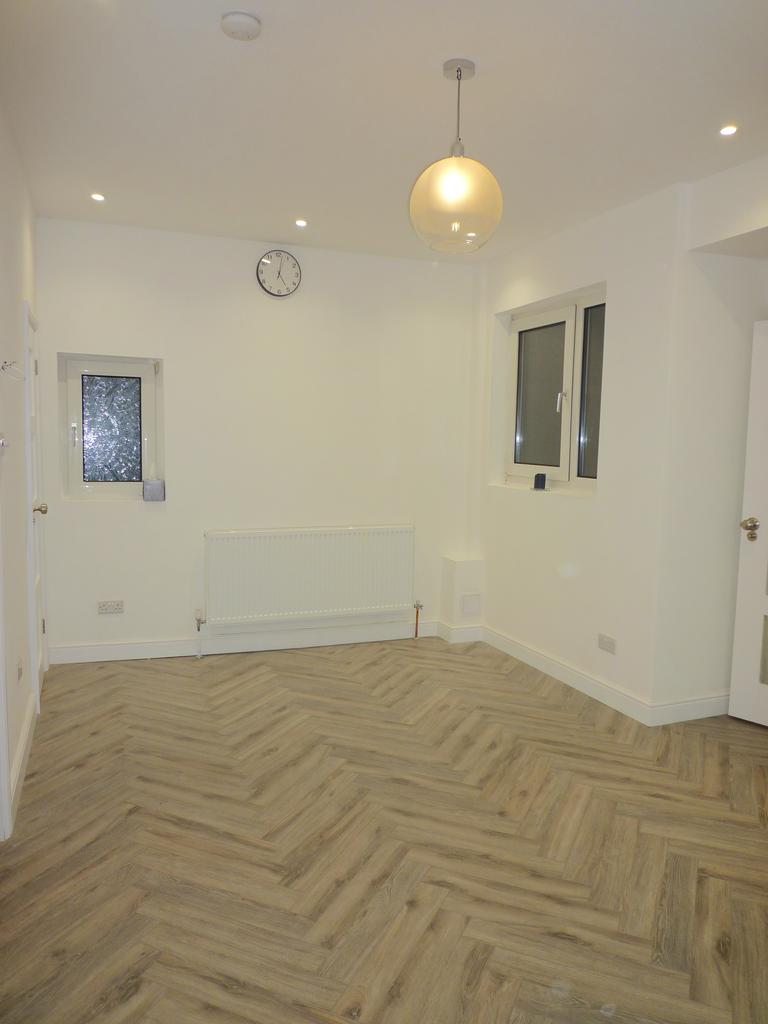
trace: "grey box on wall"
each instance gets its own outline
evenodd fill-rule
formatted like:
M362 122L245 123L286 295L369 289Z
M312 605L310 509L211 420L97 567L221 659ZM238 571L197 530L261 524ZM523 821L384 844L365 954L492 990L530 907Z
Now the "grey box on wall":
M145 479L143 482L143 501L165 501L165 481L161 479Z

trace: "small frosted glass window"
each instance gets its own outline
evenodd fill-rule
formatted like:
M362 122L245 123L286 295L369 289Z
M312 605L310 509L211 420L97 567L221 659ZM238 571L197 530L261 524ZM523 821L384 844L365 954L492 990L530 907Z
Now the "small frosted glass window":
M560 322L519 332L518 352L517 408L515 442L515 462L519 464L556 467L560 465L562 422L562 403L557 399L563 388L566 323Z
M579 427L578 476L595 479L597 474L601 400L601 388L604 341L605 304L585 308L584 313L584 328L582 366L581 400Z
M88 482L138 482L142 480L141 377L82 374L82 427L83 481Z

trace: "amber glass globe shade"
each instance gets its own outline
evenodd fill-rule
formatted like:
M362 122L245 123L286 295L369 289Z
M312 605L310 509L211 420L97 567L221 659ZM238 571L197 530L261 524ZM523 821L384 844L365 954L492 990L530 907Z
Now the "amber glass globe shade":
M410 197L410 219L416 233L433 250L445 253L471 252L480 248L493 234L501 219L503 208L502 192L496 179L489 169L479 162L466 156L450 156L429 165L421 174L414 185Z

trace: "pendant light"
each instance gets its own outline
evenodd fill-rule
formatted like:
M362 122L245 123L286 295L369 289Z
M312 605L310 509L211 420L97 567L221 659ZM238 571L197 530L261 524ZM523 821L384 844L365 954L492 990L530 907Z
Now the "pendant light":
M447 61L443 67L444 76L457 82L457 119L456 138L447 157L430 164L419 176L411 191L409 208L412 226L421 239L433 250L445 253L475 252L492 236L502 218L503 200L500 186L491 171L481 163L464 155L464 148L461 138L461 85L463 80L475 76L474 62L461 58Z

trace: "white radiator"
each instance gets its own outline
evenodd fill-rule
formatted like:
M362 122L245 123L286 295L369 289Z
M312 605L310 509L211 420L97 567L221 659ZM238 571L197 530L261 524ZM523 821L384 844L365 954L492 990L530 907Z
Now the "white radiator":
M240 624L270 625L299 623L299 619L321 621L401 619L413 614L414 528L405 526L209 531L205 533L206 575L206 617L209 627L230 627Z

